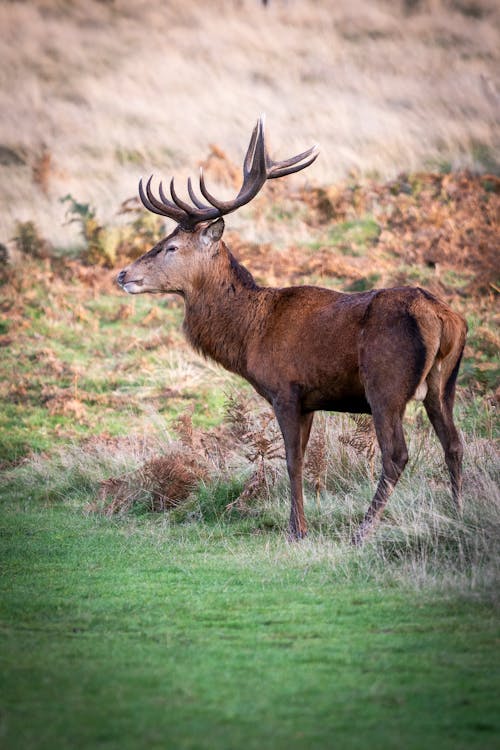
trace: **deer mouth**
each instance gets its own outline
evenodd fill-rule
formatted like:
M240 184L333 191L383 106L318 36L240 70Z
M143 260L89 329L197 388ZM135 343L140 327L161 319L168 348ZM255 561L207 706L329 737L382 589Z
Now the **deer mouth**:
M119 274L116 280L119 285L128 293L136 293L143 290L144 281L142 278L138 278L130 280L126 280L126 270L122 270Z
M154 287L148 288L150 287L145 286L143 279L138 279L130 281L119 284L128 294L135 294L148 293L152 294L161 293L162 290Z
M119 282L121 287L129 294L139 293L143 291L144 282L141 278L129 281L123 282Z

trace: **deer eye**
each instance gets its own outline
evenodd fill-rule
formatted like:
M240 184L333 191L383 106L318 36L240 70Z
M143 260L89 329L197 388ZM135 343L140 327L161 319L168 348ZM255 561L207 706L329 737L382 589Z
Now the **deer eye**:
M179 248L175 245L169 245L165 248L165 252L167 253L174 252Z

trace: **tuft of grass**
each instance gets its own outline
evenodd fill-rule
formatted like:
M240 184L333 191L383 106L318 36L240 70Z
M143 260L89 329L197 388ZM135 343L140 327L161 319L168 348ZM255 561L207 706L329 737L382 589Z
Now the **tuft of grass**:
M232 511L228 511L228 507L232 507L240 496L245 486L239 477L217 479L208 484L205 484L200 487L191 505L178 514L177 518L181 519L192 518L196 518L207 523L214 522L225 524L230 517Z

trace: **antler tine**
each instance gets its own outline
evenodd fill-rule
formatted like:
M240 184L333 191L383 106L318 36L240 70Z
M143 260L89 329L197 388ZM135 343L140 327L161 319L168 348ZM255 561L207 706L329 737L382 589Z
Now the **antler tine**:
M229 202L220 201L210 194L206 187L203 174L203 170L200 166L200 174L199 183L200 189L203 195L210 204L214 207L222 211Z
M171 208L175 209L177 212L177 208L168 202L166 203L158 201L156 197L153 194L151 188L151 184L153 177L152 175L148 181L146 185L146 192L149 202L157 208L157 210L163 212L164 216L166 213L165 212Z
M205 209L209 209L210 207L202 203L194 191L192 184L190 176L187 183L188 192L191 199L196 207L203 210Z
M267 180L266 153L264 137L262 126L262 120L259 120L259 126L251 166L245 165L244 175L244 179L236 200L236 207L246 204L259 192Z
M149 203L153 205L159 214L173 219L178 222L185 220L186 216L185 212L180 209L168 200L164 200L165 196L164 197L162 182L159 187L162 198L162 202L158 201L152 193L151 187L152 175L146 185L146 193Z
M253 133L250 145L252 145L252 141L254 141L252 159L250 164L249 158L250 152L250 146L245 159L244 170L244 180L238 196L242 195L247 192L250 186L250 191L255 189L257 193L264 184L267 178L267 155L263 127L263 116L258 121Z
M193 214L196 214L196 209L195 209L187 203L180 199L175 190L174 183L174 178L172 178L170 184L170 192L173 200L176 205L187 214L190 216ZM160 190L160 194L163 201L164 198Z
M268 159L267 166L267 179L273 179L285 176L300 171L313 163L319 155L319 147L316 145L310 149L296 156L280 162L274 162ZM307 159L302 163L298 163L304 161L302 160Z
M215 198L208 190L206 186L202 169L200 169L200 189L204 197L215 207L223 213L227 213L236 209L249 202L257 194L264 184L267 178L265 144L263 130L263 118L261 117L254 128L245 157L243 171L243 182L239 192L235 199L231 201L221 201Z
M263 124L264 120L262 115L258 120L253 130L244 160L243 169L244 181L250 172L255 160L255 154L257 141L259 140L259 145L264 144L263 131Z
M168 207L160 203L152 194L150 186L153 177L152 174L146 184L146 195L144 191L142 178L139 183L139 195L142 202L145 207L152 212L162 216L167 216L180 222L181 217L181 213L179 209L174 206L171 207L175 210L175 215L170 211Z
M160 181L158 189L164 210L169 212L169 214L165 214L170 216L170 212L174 212L176 216L185 213L183 209L173 203L166 195L163 188L163 183L164 182Z
M138 190L141 201L143 204L147 209L156 213L159 213L150 203L147 198L144 192L143 186L143 182L142 177L139 182Z

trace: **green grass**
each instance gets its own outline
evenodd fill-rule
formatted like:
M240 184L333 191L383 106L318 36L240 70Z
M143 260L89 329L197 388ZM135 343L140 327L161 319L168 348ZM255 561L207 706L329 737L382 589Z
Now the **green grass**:
M499 625L491 606L470 596L419 591L369 578L370 549L344 554L359 561L348 576L334 558L318 558L318 539L290 546L278 534L244 534L238 524L193 524L171 527L166 519L127 519L119 522L81 515L65 507L41 507L27 500L4 506L1 519L2 592L0 597L2 652L0 673L3 747L29 749L80 748L314 748L494 748L500 728L495 696L498 678L495 644Z
M344 255L360 256L365 255L367 248L376 242L379 236L381 231L380 227L371 215L366 215L356 220L346 221L335 223L328 232L328 242Z
M186 409L187 403L193 402L195 423L204 426L220 422L224 386L235 379L219 368L207 366L188 348L181 332L182 308L175 300L157 301L147 296L131 299L117 292L96 295L84 286L74 290L68 285L47 298L47 290L38 282L25 296L13 322L6 316L0 319L0 332L12 338L8 345L3 347L0 365L0 397L4 402L0 411L0 465L18 461L33 451L43 451L57 445L103 433L115 435L143 429L144 414L152 409L165 414L171 421ZM23 315L23 326L19 327L18 313ZM124 310L124 319L120 319L119 310ZM50 400L60 396L59 404Z

